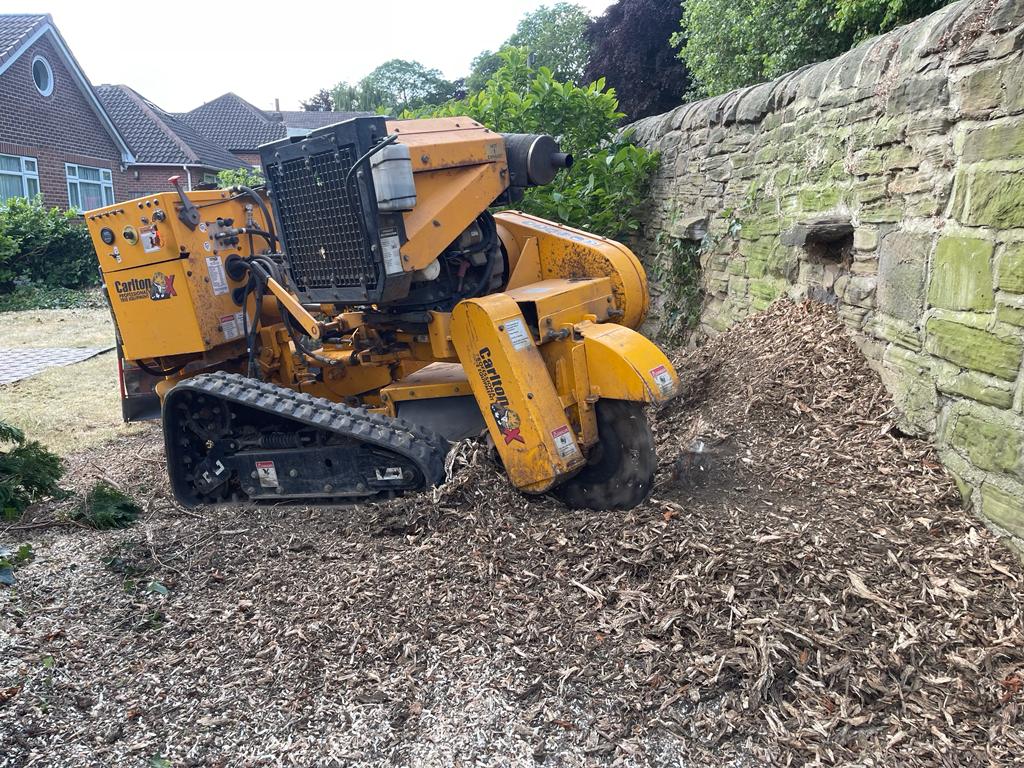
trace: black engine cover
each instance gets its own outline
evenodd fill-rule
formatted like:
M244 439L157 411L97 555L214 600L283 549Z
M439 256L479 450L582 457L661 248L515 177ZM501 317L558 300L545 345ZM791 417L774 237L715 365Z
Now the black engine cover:
M305 137L295 137L261 146L261 160L274 208L275 222L294 287L302 303L335 303L353 305L387 302L406 296L411 278L404 272L388 275L383 256L385 247L392 253L407 240L401 213L379 213L369 162L350 176L347 190L344 180L355 162L388 134L384 117L358 117L311 132Z

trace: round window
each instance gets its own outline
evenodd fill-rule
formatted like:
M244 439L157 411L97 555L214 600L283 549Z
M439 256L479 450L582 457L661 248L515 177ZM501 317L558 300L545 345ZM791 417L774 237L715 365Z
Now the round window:
M40 56L36 56L32 63L32 74L35 86L43 96L47 96L51 94L53 90L53 75L51 67L48 61Z

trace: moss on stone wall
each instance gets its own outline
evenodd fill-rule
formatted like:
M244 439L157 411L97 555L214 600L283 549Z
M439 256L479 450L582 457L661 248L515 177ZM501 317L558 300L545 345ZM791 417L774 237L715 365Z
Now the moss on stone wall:
M883 377L900 408L904 429L932 435L975 509L1008 534L1024 536L1024 369L1024 34L1024 4L1019 0L961 0L905 29L869 41L835 61L819 64L762 86L687 105L634 125L636 138L663 156L646 230L651 244L681 221L706 226L700 282L706 296L699 324L711 335L783 296L808 297L833 303ZM671 255L663 255L652 275L669 296L676 290Z

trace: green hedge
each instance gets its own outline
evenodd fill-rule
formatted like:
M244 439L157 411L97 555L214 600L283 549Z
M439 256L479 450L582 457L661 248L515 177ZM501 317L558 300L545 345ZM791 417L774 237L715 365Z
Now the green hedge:
M17 286L29 284L55 288L81 288L98 284L99 276L96 256L87 230L73 212L44 207L39 199L31 200L13 198L0 204L0 292L9 292Z

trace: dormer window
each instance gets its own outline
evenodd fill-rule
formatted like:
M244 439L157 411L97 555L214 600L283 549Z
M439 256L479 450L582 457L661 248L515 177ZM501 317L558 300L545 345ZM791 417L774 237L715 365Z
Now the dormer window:
M42 96L48 96L53 92L54 82L52 69L48 61L43 56L36 56L32 62L32 75L34 83L37 89Z

